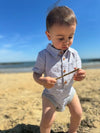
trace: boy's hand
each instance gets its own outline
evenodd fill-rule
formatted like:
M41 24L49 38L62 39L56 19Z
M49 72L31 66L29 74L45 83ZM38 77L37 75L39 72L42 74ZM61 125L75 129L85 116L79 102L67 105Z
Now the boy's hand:
M48 89L52 88L55 84L56 83L56 79L51 77L43 77L41 78L42 84L43 86Z
M81 69L79 69L74 75L73 79L77 81L81 81L82 80L86 77L86 73L85 70ZM75 69L76 69L76 68L75 67Z

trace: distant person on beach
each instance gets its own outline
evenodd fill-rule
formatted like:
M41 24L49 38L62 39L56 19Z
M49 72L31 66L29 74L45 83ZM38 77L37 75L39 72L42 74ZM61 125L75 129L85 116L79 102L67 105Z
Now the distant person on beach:
M43 133L50 133L51 129L51 127L55 119L56 110L57 111L64 111L66 105L68 107L71 115L70 124L69 130L68 133L77 133L78 128L81 122L82 110L78 96L75 90L72 86L74 80L76 81L80 81L84 79L86 74L85 75L85 71L81 68L81 60L77 52L77 51L69 47L72 45L75 32L77 23L76 17L73 11L69 8L65 6L58 6L51 10L48 14L46 20L46 32L45 32L48 39L52 42L48 44L47 48L39 52L36 63L33 69L34 73L33 74L34 80L41 85L43 85L45 89L43 90L42 97L42 117L40 125L40 132ZM63 75L76 69L79 68L79 70L66 76L63 76ZM62 77L58 79L56 77L60 77L61 75Z

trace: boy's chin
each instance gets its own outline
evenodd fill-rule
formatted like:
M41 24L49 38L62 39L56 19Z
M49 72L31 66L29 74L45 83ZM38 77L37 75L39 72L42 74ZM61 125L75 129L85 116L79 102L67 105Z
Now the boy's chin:
M68 49L70 47L63 47L62 50L64 51Z

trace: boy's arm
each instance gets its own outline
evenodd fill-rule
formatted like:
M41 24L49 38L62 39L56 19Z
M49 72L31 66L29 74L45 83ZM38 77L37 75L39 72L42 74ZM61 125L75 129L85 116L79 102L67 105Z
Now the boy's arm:
M33 76L34 80L41 85L42 85L46 88L50 89L51 88L55 85L56 81L56 79L51 77L43 77L42 74L39 74L35 72L34 71Z
M34 71L33 76L34 80L41 85L43 85L42 80L42 74L39 74L35 72Z

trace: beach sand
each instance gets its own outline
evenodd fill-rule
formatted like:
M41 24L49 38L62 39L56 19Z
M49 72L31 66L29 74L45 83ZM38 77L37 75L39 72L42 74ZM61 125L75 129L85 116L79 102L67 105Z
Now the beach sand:
M0 133L39 133L39 126L41 118L42 108L41 98L41 94L43 90L43 87L38 84L34 81L32 77L32 73L8 73L10 74L5 73L1 73L0 76ZM78 82L75 81L73 86L75 87L79 96L83 110L83 113L81 125L80 125L78 133L100 133L100 69L90 69L86 70L87 75L85 80ZM52 127L52 133L63 133L67 131L69 126L69 124L70 116L68 108L63 112L57 112L56 118L54 123Z

